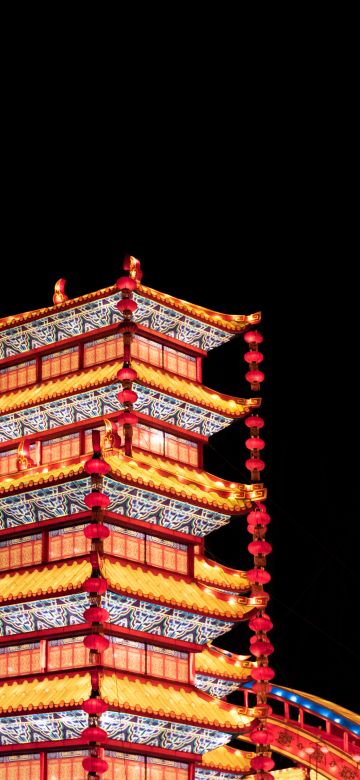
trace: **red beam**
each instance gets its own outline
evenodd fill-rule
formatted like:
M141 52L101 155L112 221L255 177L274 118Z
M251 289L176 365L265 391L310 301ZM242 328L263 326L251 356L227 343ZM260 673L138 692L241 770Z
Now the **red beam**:
M179 541L181 543L192 545L201 545L203 542L203 538L150 523L118 514L110 511L104 511L104 519L117 526L143 532L150 535L166 539ZM64 516L63 518L52 518L37 522L0 530L0 540L12 539L40 532L47 529L52 530L60 528L78 526L91 517L91 512L85 511L76 514Z
M199 755L194 753L170 750L139 743L137 744L108 738L104 744L105 748L116 750L123 752L139 754L191 763L199 760ZM45 751L49 753L62 750L67 751L82 748L87 751L89 746L89 742L80 737L69 740L59 740L38 742L22 744L0 745L0 753L3 755L24 754Z
M0 362L1 369L19 364L37 357L42 357L68 348L72 346L81 345L91 341L106 337L117 333L118 323L112 325L97 329L46 345L14 355L4 358ZM142 325L138 324L138 335L151 338L151 340L173 348L197 358L206 357L207 352L195 346L188 345L175 338L169 336L165 334L161 334Z
M121 638L159 646L177 650L184 652L200 652L204 649L204 645L183 641L135 630L117 626L113 624L106 624L106 634L110 636L115 636ZM54 639L58 638L82 636L92 630L92 626L87 623L71 626L67 626L59 628L44 629L40 631L9 635L0 637L0 647L16 645L26 644L43 639Z
M119 415L119 411L61 426L41 432L34 433L26 436L30 443L37 441L45 441L51 439L58 438L70 432L74 433L104 425L104 417L115 420ZM195 443L202 444L208 442L208 437L202 435L182 428L142 413L137 412L140 422L148 425L149 427L176 435L179 438L191 441ZM24 437L19 437L10 441L0 442L0 452L10 451L17 448ZM51 463L45 465L53 468L55 464ZM82 450L78 460L85 454ZM71 394L75 395L83 391L76 391ZM189 402L184 399L184 404ZM177 462L176 459L168 458ZM139 448L133 448L140 450Z

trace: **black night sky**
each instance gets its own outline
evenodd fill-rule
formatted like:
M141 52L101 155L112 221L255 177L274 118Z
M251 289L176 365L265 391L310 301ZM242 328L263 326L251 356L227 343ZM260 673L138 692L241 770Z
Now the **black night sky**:
M265 382L263 386L266 450L264 479L269 491L268 507L273 518L267 535L275 550L268 560L272 576L269 612L275 625L271 636L276 649L273 659L277 683L319 695L358 712L359 528L356 494L359 486L354 443L358 388L353 374L359 370L352 312L356 294L350 259L340 231L332 222L332 213L319 224L316 209L291 203L291 194L272 204L271 217L256 203L243 210L234 206L220 221L215 209L192 202L192 213L169 217L160 208L152 220L143 221L134 193L132 219L123 207L98 208L102 193L78 215L73 191L70 215L66 202L56 216L43 213L42 202L31 226L14 225L8 250L3 255L1 316L52 304L53 285L60 276L68 279L67 292L70 298L113 283L120 274L123 255L130 252L141 259L144 284L215 310L231 313L264 312L262 322ZM243 397L250 394L245 378L244 341L240 337L210 353L204 364L204 384L222 392ZM205 469L231 480L247 481L244 424L238 423L213 437L205 455ZM250 540L244 518L235 518L230 525L207 538L207 554L232 567L249 568L252 560L246 548ZM251 632L243 625L217 643L245 655Z

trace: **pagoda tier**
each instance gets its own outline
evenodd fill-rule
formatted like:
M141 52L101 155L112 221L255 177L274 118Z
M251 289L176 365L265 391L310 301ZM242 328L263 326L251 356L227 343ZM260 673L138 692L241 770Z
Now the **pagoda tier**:
M257 713L256 708L250 711L220 701L188 687L148 680L100 670L100 699L108 706L102 717L102 727L106 729L109 740L117 740L121 742L146 743L153 734L158 746L200 754L228 741L231 735L248 732ZM0 732L3 745L23 742L23 728L27 730L27 742L31 743L48 740L55 739L63 741L79 738L87 725L87 717L80 707L91 695L91 674L85 671L79 673L45 676L29 680L4 683L1 687ZM42 712L40 724L37 712ZM56 738L52 735L56 729Z
M75 428L83 422L105 417L111 419L119 415L119 403L117 397L119 386L116 376L122 365L118 361L61 377L10 392L0 398L0 413L2 417L2 442L14 440L71 425ZM202 385L134 360L131 365L137 370L138 379L132 386L138 397L134 407L144 423L149 418L163 420L166 424L207 437L227 426L234 420L245 415L260 405L259 399L236 399L217 393Z
M130 458L119 452L106 458L112 470L104 480L104 489L110 499L112 512L201 537L228 523L232 515L238 514L251 507L251 502L266 497L266 492L262 484L246 485L221 480L199 469L190 468L161 457L135 450ZM73 458L74 462L59 464L53 468L40 469L36 467L4 479L0 484L0 528L8 528L23 524L35 523L44 519L67 517L86 511L84 499L89 489L89 481L84 471L83 463Z
M0 323L0 330L2 337L0 358L4 358L33 350L59 341L66 342L94 330L111 329L118 325L119 317L116 304L121 297L115 285L44 309L4 318ZM138 285L134 298L138 307L134 318L143 329L164 334L173 339L192 346L207 352L225 342L248 327L259 323L261 317L260 313L249 315L224 315L178 299L143 286Z

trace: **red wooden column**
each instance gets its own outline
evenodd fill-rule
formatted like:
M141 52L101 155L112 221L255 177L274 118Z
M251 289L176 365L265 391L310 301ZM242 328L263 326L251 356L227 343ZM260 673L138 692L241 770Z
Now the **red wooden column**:
M41 751L40 756L40 780L48 780L48 773L47 768L48 770L47 759L47 753Z

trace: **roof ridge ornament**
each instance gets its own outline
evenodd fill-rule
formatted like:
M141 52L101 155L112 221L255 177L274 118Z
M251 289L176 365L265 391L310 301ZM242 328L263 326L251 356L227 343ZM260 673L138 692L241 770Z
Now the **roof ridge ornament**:
M60 278L56 283L54 288L53 301L54 305L62 304L69 299L65 292L65 287L67 280L62 278Z

